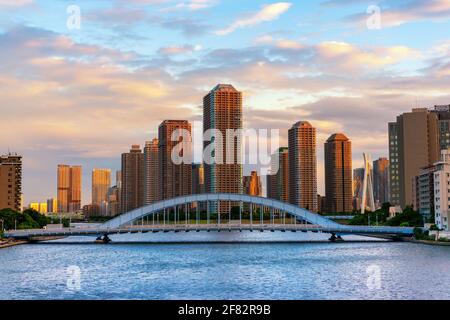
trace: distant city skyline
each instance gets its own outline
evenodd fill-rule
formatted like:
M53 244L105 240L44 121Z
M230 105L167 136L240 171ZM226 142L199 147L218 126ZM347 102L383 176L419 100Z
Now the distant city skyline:
M446 104L450 102L448 68L450 49L448 38L450 7L448 1L379 1L382 22L379 29L366 28L368 2L327 0L285 2L250 0L241 3L220 0L196 2L179 0L161 1L76 1L81 10L81 29L68 29L67 24L67 8L73 1L28 0L0 2L0 79L2 91L0 95L0 126L5 129L0 139L0 153L17 152L23 156L23 190L25 204L56 197L55 167L59 164L71 163L83 166L83 203L90 203L90 171L95 168L110 168L113 172L120 169L120 155L135 143L144 148L144 143L157 136L157 127L164 119L202 120L202 98L216 83L231 83L243 92L243 126L249 128L281 128L281 146L287 146L287 130L295 121L308 121L317 128L318 193L324 194L324 143L331 134L342 131L352 139L354 168L362 166L362 152L371 153L373 159L388 157L387 123L395 120L396 116L413 108Z

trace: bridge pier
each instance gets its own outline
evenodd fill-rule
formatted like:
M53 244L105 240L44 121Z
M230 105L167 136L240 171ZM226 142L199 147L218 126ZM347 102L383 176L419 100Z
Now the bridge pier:
M334 233L332 233L331 237L329 239L330 242L342 242L344 241L342 237L340 236L342 235L337 235Z
M100 243L107 244L113 241L108 237L108 234L104 234L103 236L99 236L96 240L96 243Z

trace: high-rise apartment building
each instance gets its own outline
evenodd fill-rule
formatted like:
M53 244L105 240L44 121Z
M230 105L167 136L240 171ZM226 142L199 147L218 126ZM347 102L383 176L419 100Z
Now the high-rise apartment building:
M392 122L388 124L389 148L389 159L390 163L389 172L389 201L391 205L400 206L400 175L399 150L398 131L397 122Z
M48 213L58 213L58 204L57 199L52 198L47 200L47 207Z
M389 124L390 175L390 201L392 205L399 205L403 208L414 203L414 191L416 187L416 177L419 173L421 168L431 165L439 159L439 147L438 118L436 114L431 112L424 108L419 108L398 116L396 122Z
M192 194L201 194L205 193L205 185L204 168L203 164L193 164L192 167Z
M434 174L437 169L437 165L432 165L425 167L421 168L419 174L416 178L416 187L414 209L418 211L426 220L434 216L434 192Z
M122 185L120 194L121 196L121 213L125 213L140 207L144 205L143 193L144 185L144 176L143 172L144 162L144 156L139 145L133 145L129 153L122 154L122 160L121 181Z
M203 130L214 135L214 131L221 133L222 139L213 136L211 141L205 141L204 146L205 150L210 149L213 143L215 147L214 154L209 155L216 161L204 161L205 179L205 187L206 193L224 193L243 194L243 171L241 158L242 154L242 135L240 131L243 127L243 122L242 93L235 89L232 85L226 84L219 84L206 95L203 100ZM238 205L234 203L229 203L225 205L219 204L218 212L223 213L229 212L230 206ZM218 143L222 143L221 147Z
M119 198L120 200L118 188L117 186L113 186L109 188L107 195L107 216L111 216L112 217L117 216L120 212L120 203Z
M285 202L289 202L289 155L287 147L281 147L277 152L272 155L271 160L271 169L270 173L267 177L267 194L268 198L279 200Z
M253 196L262 196L262 182L260 177L256 171L252 171L250 176L243 176L244 192L245 194Z
M317 213L318 208L317 201L317 166L316 143L316 130L309 122L301 121L293 125L289 132L289 193L289 199L290 203Z
M176 141L172 141L173 135L176 130L179 130L181 136L183 130L187 132L191 133L191 125L188 121L182 120L165 120L159 127L159 160L158 167L159 173L158 177L159 181L159 189L161 200L169 199L185 195L191 195L192 163L176 163L172 157L175 147L182 142L185 143L182 153L177 155L180 157L184 157L186 152L192 153L192 141L182 141L183 137Z
M82 179L82 166L58 165L57 176L57 192L58 208L58 212L62 213L73 212L77 211L81 209L81 199L82 191L81 193Z
M144 204L151 204L157 202L159 199L159 188L158 177L159 173L158 169L159 155L159 139L154 139L146 143L144 150Z
M438 128L439 142L440 150L447 150L450 146L450 105L437 105L429 112L436 114L438 118Z
M374 196L375 204L379 207L384 203L389 202L389 160L386 158L379 158L373 162L373 178Z
M352 203L353 199L352 188L352 153L351 142L342 132L329 137L325 144L325 178L326 200L326 211L330 213L351 213L353 208Z
M217 139L213 142L204 142L204 148L206 148L212 143L217 143L222 140L223 145L217 147L215 151L222 150L221 157L216 153L216 159L222 158L222 163L205 163L205 187L207 193L226 193L243 194L242 165L240 161L242 149L242 143L241 139L237 138L233 141L227 141L227 130L239 130L243 128L242 109L242 93L238 91L231 85L223 84L219 84L210 92L204 98L203 105L204 111L203 128L204 132L211 130L218 130L222 135L223 139Z
M12 209L18 211L22 210L21 206L22 200L22 157L16 154L8 154L0 157L0 210L5 208Z
M92 204L99 215L103 216L107 216L108 191L111 186L111 169L94 169L92 172Z

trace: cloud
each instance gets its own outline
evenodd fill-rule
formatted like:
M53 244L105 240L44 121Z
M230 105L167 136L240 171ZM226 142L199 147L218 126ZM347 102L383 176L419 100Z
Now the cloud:
M216 0L191 0L187 1L184 1L177 4L173 7L167 8L168 9L163 9L163 11L170 11L177 10L186 9L190 11L195 11L204 9L209 8L214 6L219 2Z
M413 22L426 20L431 21L444 21L450 17L450 1L446 0L429 0L425 1L419 0L410 0L408 1L392 2L386 3L386 6L381 6L381 27L394 27ZM366 21L369 16L366 13L348 16L345 20L360 25L365 25Z
M223 29L216 31L216 34L221 36L226 35L233 32L237 29L256 25L263 22L266 22L278 19L281 15L290 9L293 3L285 2L279 2L272 4L263 6L261 10L254 14L244 18L236 20L229 26Z
M365 46L343 41L327 41L312 43L275 34L260 37L249 47L235 48L225 44L213 49L205 47L195 53L195 59L189 54L200 48L190 44L168 44L155 52L143 54L75 41L65 35L37 28L19 27L0 34L0 107L2 111L0 145L4 148L9 147L25 155L24 182L26 202L32 197L37 201L53 195L55 188L53 183L41 184L54 176L57 163L83 164L85 172L84 194L88 194L90 168L97 167L119 168L121 153L127 151L131 144L141 144L157 135L157 127L161 121L168 118L193 120L201 118L202 97L217 83L230 82L244 92L244 118L246 128L281 128L283 145L289 128L297 120L308 120L319 129L318 154L323 155L323 143L332 133L343 131L353 140L356 167L363 151L371 151L374 157L387 155L386 122L393 120L398 113L410 110L418 96L422 106L450 103L450 67L448 42L439 43L428 52L421 52L406 46ZM396 68L410 60L421 63L410 64L407 74Z
M167 55L173 55L188 54L197 51L199 51L203 48L199 45L194 45L196 46L190 45L185 45L183 46L175 46L163 47L158 50L159 55L160 54Z
M160 22L161 26L167 29L176 30L181 31L184 36L188 37L192 37L199 36L205 34L207 30L211 28L211 26L203 22L199 19L194 19L182 17L169 17Z
M32 0L0 0L0 7L21 7L33 4L34 1Z

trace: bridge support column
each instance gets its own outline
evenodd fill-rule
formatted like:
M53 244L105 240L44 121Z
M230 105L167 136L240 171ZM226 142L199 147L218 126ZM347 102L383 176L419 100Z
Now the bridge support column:
M96 239L96 243L102 243L107 244L113 241L108 237L108 234L104 234L106 235L100 236Z
M207 223L209 226L210 222L210 203L211 202L207 201Z
M344 241L342 237L340 236L342 235L337 235L334 233L332 233L331 237L329 239L330 242L342 242Z
M264 224L263 219L264 213L263 215L264 210L264 206L260 205L262 206L259 206L260 212L260 222L261 226Z
M197 203L196 212L196 225L199 225L199 212L200 202Z

